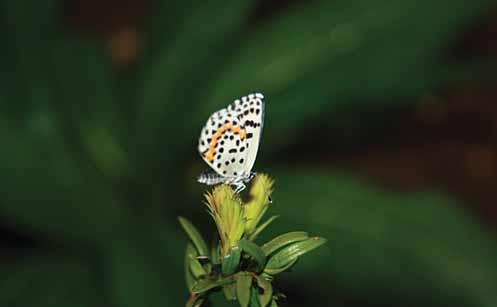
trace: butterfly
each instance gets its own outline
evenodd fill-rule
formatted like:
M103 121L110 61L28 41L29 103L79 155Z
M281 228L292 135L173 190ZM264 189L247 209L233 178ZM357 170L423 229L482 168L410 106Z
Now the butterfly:
M265 106L264 97L261 93L253 93L235 100L227 107L216 112L211 115L202 129L198 142L198 150L203 160L216 172L203 172L198 178L198 182L209 185L224 184L228 184L235 187L235 193L238 193L245 189L245 184L255 177L256 173L251 171L255 162L261 137L261 132L263 127Z

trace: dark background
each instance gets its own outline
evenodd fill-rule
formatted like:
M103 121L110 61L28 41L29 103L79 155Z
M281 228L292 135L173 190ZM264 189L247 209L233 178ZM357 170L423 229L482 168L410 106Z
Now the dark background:
M259 241L290 230L304 230L328 238L328 244L303 258L291 273L281 275L275 285L289 297L281 306L497 306L497 88L495 79L497 48L497 2L485 0L430 1L426 0L242 1L117 1L2 0L0 8L0 306L182 306L188 296L183 278L182 259L187 240L176 219L179 214L188 217L207 235L216 231L201 201L206 188L194 182L198 173L206 168L195 150L198 133L210 113L230 103L235 98L256 91L265 93L267 104L265 129L255 170L268 173L277 180L270 214L282 215ZM229 305L217 296L212 306Z

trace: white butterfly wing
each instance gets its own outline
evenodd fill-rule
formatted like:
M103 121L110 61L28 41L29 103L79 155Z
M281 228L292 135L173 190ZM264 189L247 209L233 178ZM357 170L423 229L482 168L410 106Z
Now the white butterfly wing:
M265 109L264 96L258 92L241 98L240 111L237 115L237 119L239 119L246 132L246 163L243 167L243 172L250 173L255 163L261 138L261 135L264 122L264 113Z
M258 149L263 122L264 110L264 103L262 94L251 94L236 100L226 108L215 112L208 120L204 126L199 137L198 150L204 161L220 175L227 178L235 178L239 176L249 174L254 164Z
M241 175L240 170L245 163L247 152L245 151L246 143L245 132L236 116L236 112L232 111L227 108L219 110L212 115L204 126L199 137L198 150L202 158L215 172L224 177L229 178L236 177Z

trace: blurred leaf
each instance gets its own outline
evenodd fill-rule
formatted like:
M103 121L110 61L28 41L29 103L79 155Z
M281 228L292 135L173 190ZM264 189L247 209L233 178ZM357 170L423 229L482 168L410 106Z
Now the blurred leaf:
M208 256L208 250L207 245L204 240L202 236L199 232L191 222L185 218L181 217L178 217L180 223L187 234L196 248L199 256Z
M256 288L252 288L251 292L250 307L261 307L259 301L259 296L258 292Z
M194 286L192 290L193 294L200 294L215 288L227 285L234 282L233 278L231 277L227 277L225 278L216 280L206 279L202 279L197 282Z
M0 306L39 306L43 307L64 306L108 306L105 296L104 287L100 282L93 267L83 260L65 256L58 255L40 254L34 251L28 258L18 254L14 259L3 258L4 265L1 269L2 275L0 282Z
M220 244L217 241L210 246L212 246L211 251L211 260L212 264L220 264L221 262L220 256L221 254L221 248Z
M52 103L62 132L66 139L67 144L77 153L85 155L79 159L90 159L98 169L111 178L117 178L128 173L128 158L123 144L125 137L117 133L128 123L124 122L115 99L114 94L112 69L110 59L103 48L96 44L78 40L63 39L57 42L54 46L51 59L53 67L52 86L57 89L54 93L56 98ZM73 102L69 105L67 101Z
M108 67L101 53L92 44L71 42L59 38L57 1L49 1L40 6L32 1L25 2L5 1L2 5L2 13L7 13L12 26L9 30L9 47L15 50L9 64L17 90L5 102L9 105L24 105L17 119L0 119L0 134L6 149L0 158L0 176L10 179L1 188L0 215L7 216L17 225L45 234L53 234L57 237L82 237L91 241L102 241L120 231L127 222L126 213L116 199L114 188L102 171L111 177L121 173L125 158L106 125L111 121L106 115L113 112L104 112L107 106L113 106ZM87 129L93 133L83 134L83 128ZM90 124L89 117L96 122Z
M13 223L30 231L35 231L41 234L51 234L58 238L84 238L90 241L104 241L122 231L127 223L127 213L118 204L112 191L109 187L93 177L94 173L88 165L82 166L73 159L58 131L54 129L54 118L50 112L42 112L30 127L20 128L13 125L5 125L0 120L0 137L5 146L0 157L0 192L2 196L0 203L0 215L5 217Z
M274 173L279 186L274 197L286 205L281 217L281 225L290 225L315 232L327 237L333 244L333 248L326 245L317 253L312 253L304 258L288 277L297 284L306 279L308 290L317 301L327 298L331 286L337 295L346 295L373 300L379 304L390 302L406 302L431 306L449 305L468 306L491 306L496 303L497 267L496 263L497 249L494 239L479 223L454 200L431 193L400 194L373 188L343 174L334 177L318 172L309 173L293 171ZM279 225L272 230L284 230ZM303 211L302 203L307 204Z
M196 257L198 255L196 250L191 243L188 243L187 246L184 259L185 280L187 285L188 290L191 292L192 287L196 280L196 279L191 270L190 269L190 263L191 259Z
M251 1L235 1L227 3L222 0L208 3L199 3L186 12L184 20L173 26L178 29L174 41L167 45L164 49L157 53L153 60L147 63L139 80L144 80L140 108L137 112L138 116L136 142L141 145L136 157L162 155L159 159L167 161L176 157L174 154L186 147L180 146L185 142L173 142L178 139L189 140L196 127L185 125L178 119L193 115L192 111L204 100L205 93L212 77L226 60L231 50L225 46L228 40L234 41L232 48L236 47L235 42L239 40L238 35L248 13L253 5ZM164 157L160 149L166 147L170 154ZM187 104L188 108L183 107Z
M103 258L107 285L109 293L114 305L122 307L143 306L172 306L185 299L186 293L182 280L184 267L170 264L178 262L183 256L184 241L179 237L172 237L170 229L161 224L156 224L149 221L143 225L134 225L133 231L123 233L122 237L109 241L102 251Z
M49 76L50 64L46 61L57 32L57 20L56 16L59 12L59 0L47 0L42 3L37 1L24 1L6 0L0 2L0 18L2 25L2 50L0 54L0 63L2 67L0 78L2 82L0 95L8 96L7 104L0 105L1 114L8 114L17 119L24 118L34 109L41 109L47 106L51 100L50 80Z
M241 240L239 241L238 242L238 246L255 260L257 264L258 270L262 270L264 267L266 260L265 254L264 253L262 249L256 244L250 241L246 240Z
M259 226L257 228L249 237L248 239L252 241L256 239L260 233L261 233L275 220L280 216L278 215L276 215L271 217L262 224Z
M142 34L145 36L145 41L147 45L144 51L146 54L146 60L152 60L162 52L167 49L180 33L181 28L177 25L183 25L190 15L194 7L195 1L186 0L179 2L170 2L159 0L152 0L151 5L153 14L146 20L147 23L146 32Z
M197 279L208 274L208 273L205 269L199 262L197 259L190 259L190 267L191 271L195 277Z
M229 284L224 286L223 288L223 292L227 300L232 301L237 299L236 292L236 284L232 283L234 284Z
M266 256L268 256L277 250L289 244L305 240L309 237L307 233L305 232L295 231L297 232L292 232L286 233L277 237L266 243L261 247L264 252Z
M418 95L439 82L446 68L438 62L438 57L460 28L473 18L487 9L491 1L481 0L471 3L463 0L434 2L430 1L400 1L382 0L373 2L361 0L342 1L318 1L304 5L297 6L273 20L260 25L259 29L245 39L242 46L215 83L213 94L205 105L205 110L212 110L241 95L255 91L263 92L267 98L267 114L269 119L265 128L266 139L273 147L286 142L308 120L323 117L339 107L370 101L369 97L375 97L375 108L385 108L392 101L405 103L413 100L404 98ZM452 9L446 10L448 4Z
M238 268L240 261L241 255L241 251L239 247L235 246L230 249L230 253L227 255L223 257L222 264L222 271L223 275L230 275L234 273Z
M268 305L272 298L273 293L273 289L271 283L265 279L257 275L256 280L258 285L263 291L259 296L259 300L260 304L262 307L266 307Z
M250 294L252 282L252 277L249 273L243 272L242 272L236 276L236 288L238 300L240 304L241 307L247 307L249 303L250 299Z

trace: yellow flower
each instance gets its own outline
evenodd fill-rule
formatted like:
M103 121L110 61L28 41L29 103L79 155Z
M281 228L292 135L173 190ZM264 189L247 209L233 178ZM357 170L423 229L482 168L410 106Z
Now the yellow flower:
M240 198L234 194L230 186L226 185L220 185L213 189L212 193L207 193L206 196L208 209L216 224L221 241L222 253L223 256L228 255L231 247L235 246L237 242L241 239L245 231L245 220L243 214L242 203Z
M254 180L249 192L251 199L249 202L244 205L243 209L246 222L245 229L247 236L249 236L255 231L257 226L268 207L271 202L270 197L273 190L272 189L274 182L270 177L265 174L259 174Z

